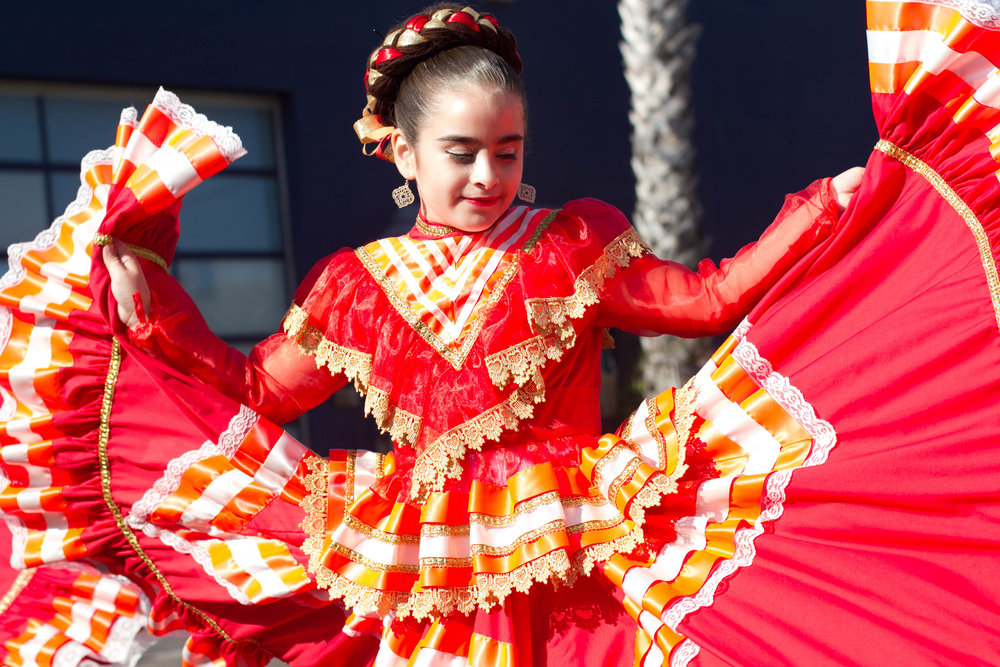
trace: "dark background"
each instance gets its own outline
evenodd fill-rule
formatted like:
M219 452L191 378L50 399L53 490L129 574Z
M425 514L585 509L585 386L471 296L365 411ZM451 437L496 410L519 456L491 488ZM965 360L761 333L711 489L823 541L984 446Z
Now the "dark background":
M148 86L149 97L133 101L141 110L157 89L259 92L280 97L296 276L301 277L317 259L342 246L355 246L380 236L395 213L389 193L401 180L391 166L363 156L352 128L364 103L362 78L365 58L389 25L418 10L422 3L388 0L359 3L216 1L193 2L101 3L64 2L18 3L5 7L0 33L0 79ZM864 5L860 0L837 3L775 1L692 0L689 15L702 29L694 71L698 192L704 213L701 223L711 257L720 259L756 237L781 205L782 195L866 160L876 137L868 99ZM568 199L589 196L605 199L627 212L634 206L633 180L629 165L628 91L621 69L617 7L613 0L512 0L479 4L518 35L530 105L525 180L538 188L540 205L557 206ZM363 446L367 429L329 409L311 425Z

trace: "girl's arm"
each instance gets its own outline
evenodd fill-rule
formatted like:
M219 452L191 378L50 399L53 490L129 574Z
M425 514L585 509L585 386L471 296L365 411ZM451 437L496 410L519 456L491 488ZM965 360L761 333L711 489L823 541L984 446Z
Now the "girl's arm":
M323 401L347 382L343 375L334 375L326 367L318 368L314 357L301 354L297 342L283 334L275 334L257 345L247 357L221 340L211 331L193 302L180 285L164 271L152 267L146 275L135 256L119 241L115 246L105 246L104 254L120 319L128 326L130 341L158 361L195 377L279 424L290 421Z
M757 301L802 257L818 243L830 235L841 211L858 187L863 169L854 168L833 179L817 181L800 193L789 195L775 220L758 241L745 247L735 257L722 261L719 266L705 259L694 272L679 264L645 255L620 272L608 286L598 306L596 325L618 328L648 335L667 333L682 336L716 335L728 332L746 315Z

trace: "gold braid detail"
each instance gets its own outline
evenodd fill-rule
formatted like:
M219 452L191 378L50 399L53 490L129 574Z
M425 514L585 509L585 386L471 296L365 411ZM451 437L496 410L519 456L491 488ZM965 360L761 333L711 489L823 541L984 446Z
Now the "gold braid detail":
M259 646L257 642L250 640L237 641L226 632L215 620L199 609L180 599L173 590L169 582L142 547L136 535L126 523L118 505L112 497L110 464L107 450L110 436L110 420L114 395L122 358L121 346L117 339L112 339L111 356L103 393L101 405L98 444L98 452L102 493L104 502L129 545L154 576L166 594L180 606L194 614L220 636L224 640L230 643Z
M153 251L143 247L126 243L127 248L138 257L146 259L161 267L164 270L168 270L169 266L167 262L158 254ZM95 234L93 241L95 246L104 246L113 245L114 239L112 236L104 234Z
M998 325L1000 329L1000 278L990 246L989 239L979 219L971 208L935 170L915 156L889 141L882 139L875 144L875 149L897 160L926 179L965 222L972 233L978 248L985 273Z
M11 586L0 601L0 614L2 614L11 606L18 596L26 587L33 577L38 568L30 568L20 572Z

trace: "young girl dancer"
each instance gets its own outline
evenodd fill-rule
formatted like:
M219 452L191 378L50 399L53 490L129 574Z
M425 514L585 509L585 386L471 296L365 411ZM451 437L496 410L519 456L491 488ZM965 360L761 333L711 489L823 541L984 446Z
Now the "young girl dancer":
M65 471L48 482L57 495L88 506L85 523L59 505L6 504L4 510L25 522L23 559L37 564L75 558L126 574L146 593L154 624L180 623L194 633L189 655L255 663L277 655L292 663L426 664L652 664L689 659L703 644L705 656L741 662L741 604L757 611L782 570L780 553L815 554L794 544L759 566L752 593L739 590L700 624L687 616L712 603L721 580L754 560L754 539L781 514L790 470L822 466L835 444L844 448L863 428L821 420L791 378L819 386L804 357L816 363L862 321L867 351L891 339L878 323L880 308L907 313L898 280L887 302L861 304L864 290L837 290L829 275L851 284L852 256L876 220L856 212L850 236L829 235L860 174L853 171L792 197L761 240L718 268L704 263L696 273L650 256L617 210L587 199L551 211L511 205L520 187L525 106L514 40L493 18L459 6L441 6L412 18L389 34L367 63L368 106L357 128L362 139L417 186L421 210L411 233L335 254L318 265L299 289L283 329L244 359L214 337L163 268L172 254L177 201L193 182L224 168L239 152L238 140L162 94L139 123L122 123L121 153L95 172L93 208L63 221L67 229L96 231L103 246L88 276L69 270L30 273L61 277L69 296L5 284L7 303L20 299L11 339L28 343L48 326L51 362L62 383L35 382L37 412L19 398L15 408L31 415L7 434L36 433ZM721 333L736 324L765 293L767 297L693 382L644 403L616 435L599 436L597 356L608 327L691 335ZM264 418L282 424L349 382L366 397L366 408L393 438L394 452L383 457L347 450L316 458ZM768 627L805 628L813 654L788 636L769 643L779 656L832 656L820 611L803 605ZM840 375L828 375L825 414L854 415ZM844 318L795 337L795 314L823 318L814 294ZM881 358L849 365L877 390ZM138 145L153 146L153 158L134 163ZM42 543L58 528L59 555ZM924 250L924 242L905 234L907 248ZM875 210L891 218L892 201ZM44 265L25 252L27 266ZM845 483L842 471L825 483Z

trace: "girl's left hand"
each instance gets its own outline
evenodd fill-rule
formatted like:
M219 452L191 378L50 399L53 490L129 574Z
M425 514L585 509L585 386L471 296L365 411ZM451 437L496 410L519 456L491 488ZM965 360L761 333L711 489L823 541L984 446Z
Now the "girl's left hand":
M832 184L836 193L839 212L843 213L851 199L860 186L865 171L864 167L857 166L849 169L839 174L833 178Z
M138 301L143 313L149 313L150 290L142 269L137 258L122 241L115 239L113 244L102 247L103 258L111 280L112 293L117 302L117 310L120 320L130 329L136 328L143 320L136 302Z

